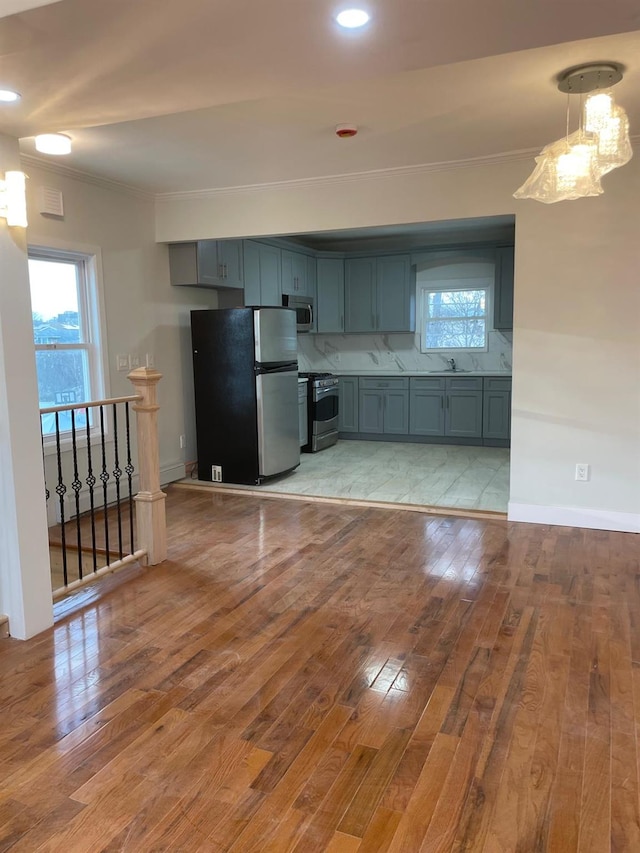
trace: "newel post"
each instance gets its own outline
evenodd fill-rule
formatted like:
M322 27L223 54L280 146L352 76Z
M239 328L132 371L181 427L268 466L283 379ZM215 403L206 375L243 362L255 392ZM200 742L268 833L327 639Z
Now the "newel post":
M145 564L156 565L166 559L167 546L166 541L165 495L160 488L159 444L158 435L157 415L159 408L157 401L157 384L162 377L161 373L152 368L141 367L130 372L128 376L141 400L132 404L132 408L136 413L138 446L139 492L135 497L136 505L137 548L147 550L147 558L142 560Z

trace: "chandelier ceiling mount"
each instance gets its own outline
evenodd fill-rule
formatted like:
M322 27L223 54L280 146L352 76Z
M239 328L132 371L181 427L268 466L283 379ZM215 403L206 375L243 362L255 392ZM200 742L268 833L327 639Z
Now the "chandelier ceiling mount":
M624 67L616 63L606 63L593 63L572 67L560 73L557 78L557 86L561 92L569 94L585 94L600 89L609 88L622 80Z

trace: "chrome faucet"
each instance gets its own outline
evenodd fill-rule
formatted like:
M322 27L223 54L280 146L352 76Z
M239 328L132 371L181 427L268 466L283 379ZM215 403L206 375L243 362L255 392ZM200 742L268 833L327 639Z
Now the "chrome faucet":
M456 371L456 363L454 358L452 358L447 360L448 364L449 364L452 371Z

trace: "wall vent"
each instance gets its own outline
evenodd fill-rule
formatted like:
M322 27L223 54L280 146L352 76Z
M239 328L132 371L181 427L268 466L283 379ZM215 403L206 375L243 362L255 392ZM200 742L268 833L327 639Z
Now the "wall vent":
M39 188L39 212L44 215L60 217L64 217L63 197L62 192L55 188L43 186Z

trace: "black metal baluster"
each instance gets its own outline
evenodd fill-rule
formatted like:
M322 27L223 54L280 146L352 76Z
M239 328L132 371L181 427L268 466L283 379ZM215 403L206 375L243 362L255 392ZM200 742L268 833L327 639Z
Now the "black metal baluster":
M126 446L127 462L125 467L125 471L127 475L128 483L129 522L130 528L130 554L135 553L134 540L133 505L132 480L132 476L135 470L131 460L130 425L129 402L125 402L125 409L126 435Z
M97 559L96 536L95 519L94 488L97 481L93 473L92 462L91 428L90 419L90 412L88 407L85 408L86 420L87 454L87 470L88 474L85 481L89 488L90 514L92 542L93 569L94 573L97 571Z
M60 441L59 413L55 412L56 443L58 478L58 482L56 488L56 492L59 498L60 513L61 535L63 570L63 578L64 586L68 586L67 562L66 541L65 522L64 499L66 488L63 481L62 464Z
M41 416L41 440L42 452L43 470L45 485L45 495L47 504L50 497L50 492L47 486L46 479L45 449L44 444L44 435L42 421L42 414Z
M123 557L122 522L120 499L120 479L123 473L119 466L118 433L117 410L117 404L113 403L113 423L114 445L114 468L113 473L116 485L116 497L117 517L118 535L119 557L121 560Z
M103 485L104 526L105 528L105 544L107 560L108 565L110 562L109 534L108 525L108 493L107 486L110 476L107 469L106 458L105 433L104 424L104 408L101 404L100 409L101 450L102 448L102 470L100 475L100 479Z
M75 409L71 409L71 416L72 444L73 468L73 480L71 486L75 494L76 526L76 537L78 553L78 578L82 580L83 574L81 526L80 519L80 491L82 487L82 483L79 478L78 471L77 448L75 413Z

